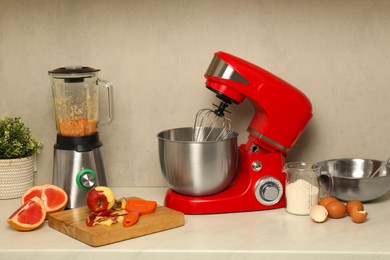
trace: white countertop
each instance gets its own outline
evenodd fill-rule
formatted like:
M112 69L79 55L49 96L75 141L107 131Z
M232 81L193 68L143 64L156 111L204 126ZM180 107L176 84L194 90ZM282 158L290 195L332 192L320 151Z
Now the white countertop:
M92 247L65 235L49 227L46 220L42 227L36 230L28 232L15 231L6 223L6 219L19 207L19 199L7 200L0 200L0 216L2 220L0 227L0 259L113 259L117 260L122 259L226 259L292 259L338 259L390 259L390 192L377 201L364 204L369 214L367 221L362 224L354 224L348 216L342 219L328 219L325 223L319 224L312 222L308 216L296 216L286 213L285 209L279 209L253 212L207 215L185 215L185 226L169 230L100 247ZM166 188L113 188L116 197L135 196L151 200L155 200L162 206Z

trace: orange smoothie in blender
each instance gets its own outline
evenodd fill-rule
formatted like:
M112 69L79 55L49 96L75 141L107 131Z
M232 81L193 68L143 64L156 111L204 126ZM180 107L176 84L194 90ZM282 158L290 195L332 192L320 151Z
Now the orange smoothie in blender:
M58 123L58 127L59 133L60 134L64 136L86 136L94 134L96 131L97 124L97 120L93 119L84 118L81 118L77 119L59 119Z

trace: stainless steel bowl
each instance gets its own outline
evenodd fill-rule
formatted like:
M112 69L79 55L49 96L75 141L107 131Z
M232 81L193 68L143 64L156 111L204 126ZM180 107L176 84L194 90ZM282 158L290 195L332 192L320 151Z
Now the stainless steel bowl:
M164 177L169 187L180 194L192 196L202 196L211 195L219 192L226 188L235 177L238 158L237 133L233 132L229 138L218 141L212 141L198 142L192 141L193 127L180 128L163 131L157 135L158 139L160 165ZM216 128L213 133L218 135Z
M388 164L378 173L376 177L369 178L370 173L374 172L385 162L379 160L346 158L344 159L334 159L317 162L321 167L321 171L328 171L333 176L334 182L334 186L332 195L337 198L344 201L355 200L359 200L365 202L373 200L380 197L385 194L390 190L390 169ZM325 187L328 184L324 183Z

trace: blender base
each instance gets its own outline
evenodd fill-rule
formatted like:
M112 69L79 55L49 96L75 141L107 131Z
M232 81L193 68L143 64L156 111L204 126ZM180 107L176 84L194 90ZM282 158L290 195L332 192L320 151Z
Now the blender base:
M172 209L179 211L185 214L210 214L254 211L274 209L285 207L284 184L285 186L285 174L281 171L284 164L284 156L279 153L255 154L249 155L244 152L241 146L240 151L241 163L236 178L231 185L224 190L216 194L207 196L188 196L180 194L170 189L167 192L165 198L165 206ZM253 162L261 162L262 166L261 170L257 172L252 169Z
M66 206L67 209L80 207L86 205L86 196L90 189L97 186L106 186L107 184L105 170L101 150L102 143L100 141L97 131L94 135L82 137L57 136L57 142L54 147L53 172L53 184L58 186L64 189L68 196L68 202Z

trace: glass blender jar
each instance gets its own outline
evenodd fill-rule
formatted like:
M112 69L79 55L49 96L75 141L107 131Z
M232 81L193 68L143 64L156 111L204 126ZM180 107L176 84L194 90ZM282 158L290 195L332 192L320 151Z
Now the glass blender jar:
M97 73L101 70L88 67L64 67L49 71L53 96L57 133L57 141L54 147L53 180L53 184L63 188L67 193L69 197L67 208L73 208L85 205L85 198L88 191L94 187L100 185L107 186L105 171L102 157L100 149L102 145L97 129L98 125L102 125L112 123L113 115L112 84L108 81L102 80L98 78ZM106 121L100 122L99 118L99 92L100 88L107 90L108 104L108 115Z

